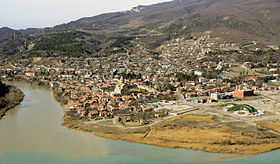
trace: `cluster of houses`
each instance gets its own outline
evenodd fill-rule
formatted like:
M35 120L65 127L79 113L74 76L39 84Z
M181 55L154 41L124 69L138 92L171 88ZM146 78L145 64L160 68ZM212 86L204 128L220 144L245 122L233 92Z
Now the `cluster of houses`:
M259 63L236 63L221 61L201 61L207 53L223 48L235 48L240 46L235 43L227 43L219 45L212 41L208 33L190 40L180 38L168 41L159 48L159 53L151 53L139 43L134 47L131 53L123 53L113 54L89 58L72 58L62 57L41 59L40 64L33 63L32 59L28 62L13 61L0 66L1 78L26 79L43 82L56 89L62 97L66 99L70 110L77 113L81 117L85 117L93 119L100 117L114 117L114 114L124 111L141 112L154 110L144 105L150 102L168 100L175 92L183 94L186 99L206 97L212 100L225 99L236 97L244 97L254 95L254 91L261 90L279 90L279 63L269 63L264 66L265 72L275 77L271 80L271 84L256 85L260 77L258 76L243 76L242 82L228 82L229 78L223 75L227 72L234 68L244 67L249 70L251 65L255 66ZM177 76L180 72L185 75L194 75L195 79L179 81ZM210 77L209 72L218 72L215 77Z
M125 85L132 85L141 86L140 84L131 82L127 80L124 82L121 77L120 81L115 79L111 81L109 80L104 82L97 80L87 80L86 82L82 82L77 80L65 80L61 82L51 82L50 86L57 89L56 90L63 98L67 100L67 103L69 110L77 114L82 118L97 119L114 117L114 114L119 113L117 114L132 112L146 112L153 111L153 108L146 106L145 103L140 102L145 102L151 99L157 99L159 96L171 94L171 91L161 92L152 93L152 92L143 93L139 92L128 95L122 94L122 88L118 87ZM107 88L116 88L111 91ZM116 90L120 90L120 92L116 92ZM146 89L148 90L148 86Z

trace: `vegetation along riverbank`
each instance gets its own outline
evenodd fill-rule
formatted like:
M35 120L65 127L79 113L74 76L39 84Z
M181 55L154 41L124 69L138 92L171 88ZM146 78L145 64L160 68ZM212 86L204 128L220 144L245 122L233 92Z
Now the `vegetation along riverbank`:
M22 102L24 97L24 93L19 89L14 86L3 84L0 80L0 120L3 117L8 110L14 107Z

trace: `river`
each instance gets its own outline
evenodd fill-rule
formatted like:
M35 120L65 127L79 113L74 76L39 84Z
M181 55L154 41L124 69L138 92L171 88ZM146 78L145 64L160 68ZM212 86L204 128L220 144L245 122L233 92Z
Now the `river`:
M88 133L65 128L61 124L63 120L63 109L59 103L54 99L52 93L47 89L43 87L39 87L24 83L11 83L19 88L26 94L23 102L12 110L8 111L6 115L0 121L0 164L65 164L73 164L77 163L82 164L108 164L112 163L116 164L131 163L139 164L148 163L170 164L191 163L217 163L236 164L234 163L255 164L262 163L271 164L280 163L279 150L255 156L242 158L230 155L206 153L197 151L181 149L171 149L122 141L111 140L98 137Z

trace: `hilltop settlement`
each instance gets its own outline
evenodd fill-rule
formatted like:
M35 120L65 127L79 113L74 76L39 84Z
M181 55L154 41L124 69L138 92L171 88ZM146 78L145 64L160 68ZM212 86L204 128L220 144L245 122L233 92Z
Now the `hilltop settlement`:
M100 136L174 148L188 148L210 152L240 154L257 154L280 148L280 131L279 127L280 103L280 62L275 56L280 53L278 48L274 49L270 47L258 47L258 43L254 41L244 44L232 42L222 42L212 36L209 32L193 34L185 38L178 38L167 41L158 47L156 52L152 51L141 44L138 38L130 40L130 46L124 46L122 50L115 49L114 53L108 55L91 57L86 56L78 57L24 57L16 61L6 60L0 62L1 79L27 81L34 84L47 86L53 91L55 98L65 107L64 126L90 132ZM258 60L262 55L271 56L262 60Z

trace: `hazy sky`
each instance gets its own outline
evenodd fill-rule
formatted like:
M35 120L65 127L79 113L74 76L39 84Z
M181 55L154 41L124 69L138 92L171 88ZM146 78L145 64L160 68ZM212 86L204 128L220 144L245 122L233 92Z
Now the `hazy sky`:
M20 29L32 27L48 27L64 23L84 17L94 16L103 13L117 11L122 11L127 10L139 5L152 4L160 2L169 1L167 0L0 0L0 27L8 27L16 29Z

